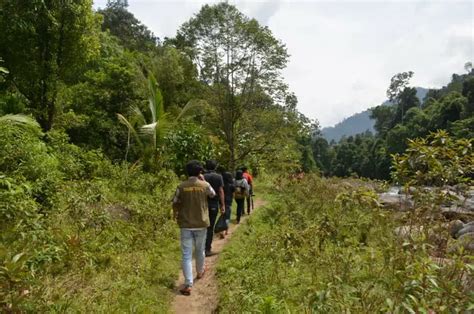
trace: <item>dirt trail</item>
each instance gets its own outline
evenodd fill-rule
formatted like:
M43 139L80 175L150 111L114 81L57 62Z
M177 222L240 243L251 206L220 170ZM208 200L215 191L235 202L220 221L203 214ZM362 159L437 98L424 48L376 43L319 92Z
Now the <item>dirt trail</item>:
M182 285L185 280L181 271L178 281L176 282L175 295L172 306L172 312L177 314L206 313L212 313L217 309L218 303L218 287L216 277L216 267L220 253L231 238L236 229L245 222L249 215L243 216L239 225L232 223L229 229L229 233L225 239L221 239L217 236L215 236L212 244L212 250L218 254L206 258L207 271L204 277L198 280L195 279L193 288L190 296L182 296L178 290ZM255 203L255 208L257 208L264 205L264 201L256 198ZM235 213L235 206L232 213L232 221L234 221ZM193 269L195 264L193 260ZM196 278L196 274L194 274L194 278Z

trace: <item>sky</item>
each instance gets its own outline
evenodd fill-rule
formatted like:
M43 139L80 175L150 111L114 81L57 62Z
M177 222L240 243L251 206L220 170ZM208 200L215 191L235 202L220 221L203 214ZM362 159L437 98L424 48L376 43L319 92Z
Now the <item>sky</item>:
M465 62L474 60L474 1L302 1L227 1L237 6L240 11L270 28L276 38L286 44L290 57L289 64L283 72L284 79L298 98L298 110L311 119L317 119L322 127L331 126L356 113L380 104L386 99L386 91L391 77L397 73L411 70L415 73L410 85L428 88L438 88L449 83L452 73L463 74ZM197 13L203 4L217 1L181 0L129 0L129 10L160 38L173 37L180 25ZM94 0L94 8L105 7L107 0Z

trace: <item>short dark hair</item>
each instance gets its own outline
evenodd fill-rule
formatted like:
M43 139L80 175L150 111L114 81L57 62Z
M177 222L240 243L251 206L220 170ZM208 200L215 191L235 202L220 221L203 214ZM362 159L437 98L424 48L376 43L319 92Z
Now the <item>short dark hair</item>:
M186 172L188 176L197 176L202 172L203 168L200 162L196 160L190 160L186 165Z
M239 180L243 179L243 171L241 170L237 170L236 173L235 179L238 180Z
M231 184L233 181L233 177L231 173L229 172L223 172L222 175L224 183L226 183Z
M207 160L206 163L206 168L207 170L211 170L212 171L216 169L217 165L217 161L215 160Z
M242 166L241 169L244 173L245 172L249 169L245 166Z

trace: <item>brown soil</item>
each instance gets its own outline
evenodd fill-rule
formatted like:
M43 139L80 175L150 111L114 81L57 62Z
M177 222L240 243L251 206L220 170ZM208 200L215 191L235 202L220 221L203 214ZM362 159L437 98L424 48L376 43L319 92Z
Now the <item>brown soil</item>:
M244 223L249 216L248 214L242 217L240 225L233 223L232 222L228 232L229 233L223 240L217 235L215 236L212 245L212 250L218 254L206 258L206 263L207 271L202 279L196 280L196 273L195 276L194 285L190 296L184 296L177 290L182 287L184 280L182 271L177 282L176 281L175 295L172 306L172 312L180 314L203 313L213 313L217 309L218 303L218 286L216 278L216 268L219 258L219 254L227 243L231 240L233 234L239 226ZM264 201L257 199L255 202L255 209L265 204ZM235 217L235 208L233 208L232 219Z

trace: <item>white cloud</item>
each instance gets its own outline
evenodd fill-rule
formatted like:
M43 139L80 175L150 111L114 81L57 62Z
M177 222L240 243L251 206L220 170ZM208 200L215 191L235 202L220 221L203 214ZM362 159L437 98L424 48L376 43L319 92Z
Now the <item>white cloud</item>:
M439 87L449 81L452 73L461 73L465 61L474 61L474 4L470 1L402 1L394 2L368 1L231 1L245 14L270 27L276 37L285 43L291 55L289 66L284 72L286 80L299 99L299 109L310 118L317 118L323 126L333 125L346 117L383 102L390 77L399 72L411 70L415 72L412 85L427 87ZM199 11L202 4L216 1L193 1L129 0L130 10L159 37L174 36L178 27ZM105 7L106 0L96 1L95 6Z

